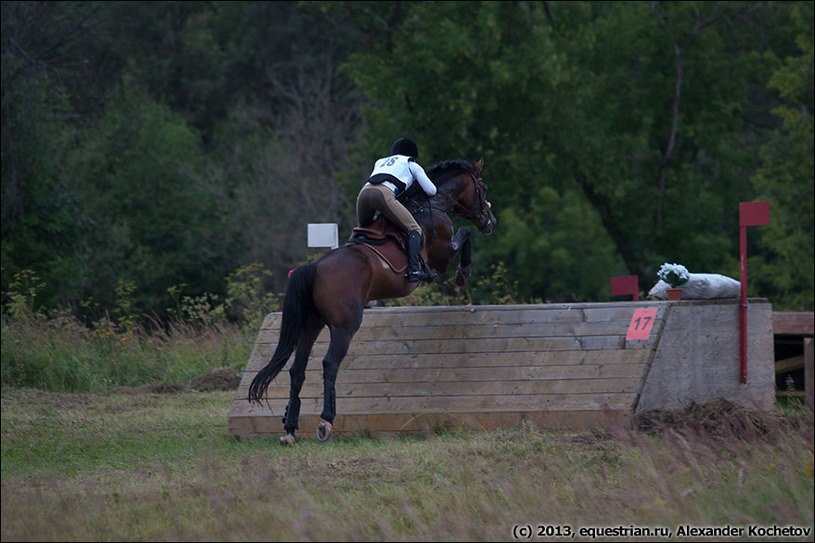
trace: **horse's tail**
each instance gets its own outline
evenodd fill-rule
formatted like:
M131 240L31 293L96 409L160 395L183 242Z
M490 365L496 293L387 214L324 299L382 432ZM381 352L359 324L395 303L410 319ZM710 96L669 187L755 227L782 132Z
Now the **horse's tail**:
M300 334L308 322L309 315L313 315L316 310L312 297L312 290L316 273L316 265L313 263L296 269L289 279L284 299L281 328L278 344L270 361L254 378L250 384L248 398L250 402L261 403L262 398L271 382L280 372L297 346Z

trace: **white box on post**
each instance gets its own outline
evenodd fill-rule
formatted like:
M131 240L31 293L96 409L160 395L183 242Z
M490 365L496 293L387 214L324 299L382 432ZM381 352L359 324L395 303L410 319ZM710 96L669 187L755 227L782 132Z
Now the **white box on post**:
M335 223L309 223L307 232L308 242L308 247L329 247L333 249L338 248L338 225Z

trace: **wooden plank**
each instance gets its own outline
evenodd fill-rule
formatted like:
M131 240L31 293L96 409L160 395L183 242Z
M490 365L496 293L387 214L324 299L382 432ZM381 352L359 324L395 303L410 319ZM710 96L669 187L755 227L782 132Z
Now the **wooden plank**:
M417 326L440 325L469 325L481 323L499 323L510 324L595 321L599 322L621 320L629 320L635 308L647 306L657 307L661 312L665 306L652 302L637 304L567 304L504 306L492 306L448 307L444 309L425 307L372 309L366 310L363 317L363 326L382 325Z
M361 327L352 339L354 343L379 341L385 339L395 341L437 340L486 339L523 338L566 338L588 336L625 336L629 321L622 323L604 323L537 324L501 325L483 325L466 328L457 326L450 326L374 327ZM269 329L262 332L256 340L260 343L277 344L279 337L278 329ZM331 340L328 328L324 328L317 339L316 344L327 343Z
M384 355L392 355L429 354L434 353L446 355L465 353L492 353L591 350L646 349L651 347L647 342L626 342L624 336L601 336L538 338L455 339L449 340L393 340L383 339L375 341L352 341L349 351L351 355L371 354ZM314 348L314 353L323 356L327 348L326 343L317 343Z
M533 366L494 368L450 368L390 370L361 370L349 369L341 370L337 377L337 384L388 383L407 384L419 382L491 382L499 380L515 381L519 380L540 381L562 379L597 379L626 378L639 381L644 368L643 364L616 364L612 365ZM322 383L322 369L306 370L306 381ZM255 376L248 371L238 390L238 395L242 396L248 393L248 384ZM269 386L289 387L289 375L281 374Z
M643 349L626 349L628 350L558 351L548 351L494 354L495 353L417 354L384 356L376 354L359 354L349 353L343 361L340 368L341 373L347 369L409 369L422 368L520 366L559 365L630 364L645 363L650 352ZM269 345L258 345L247 366L247 370L257 372L269 362L274 349ZM322 367L322 355L315 352L309 359L308 367L313 369Z
M775 361L775 373L786 373L790 371L804 367L804 354L797 356Z
M353 414L384 413L439 412L510 411L631 409L636 393L619 393L579 394L516 395L509 397L501 395L474 395L435 397L426 397L420 396L410 397L346 398L338 396L336 400L337 413L346 415ZM235 400L230 415L259 416L283 416L288 400L275 398L264 401L263 405L251 404L246 400ZM323 402L321 398L302 398L301 413L320 414L323 408Z
M490 324L505 324L514 325L550 323L578 323L584 321L585 317L581 310L577 310L570 312L541 310L532 308L520 309L516 311L505 311L483 310L474 306L468 310L444 312L430 312L417 308L413 311L403 312L396 312L389 310L366 310L363 316L362 327L390 326L409 327L435 326L440 325L467 326Z
M665 308L657 302L644 302L636 304L586 304L535 306L526 305L516 306L473 306L469 308L454 307L440 308L419 307L405 308L381 308L365 310L361 328L372 327L412 327L445 326L506 325L583 323L607 323L616 322L628 324L635 309L642 307L658 307L657 319L661 319ZM281 313L270 313L263 322L262 329L280 328Z
M335 388L337 397L369 398L373 397L452 396L460 396L469 394L482 395L552 394L575 394L617 392L637 392L639 384L636 380L629 378L603 378L599 379L558 379L538 381L513 381L509 380L470 382L430 382L392 383L375 382L369 383L337 383ZM300 398L323 398L323 382L318 379L307 380L300 393ZM281 383L280 386L271 386L267 391L266 398L287 400L289 396L289 383Z
M813 312L772 312L772 319L773 333L777 335L793 335L812 336L815 328L815 317Z
M627 411L597 411L497 412L465 413L455 413L347 415L339 415L334 422L334 435L340 437L365 431L377 438L398 436L408 434L420 434L429 435L440 430L462 429L484 431L528 425L543 430L557 430L568 429L573 431L612 426L622 427L631 416ZM263 416L251 417L237 415L229 417L228 434L246 437L276 437L283 433L281 417ZM297 435L299 439L314 439L315 431L320 419L315 415L304 414L300 419L300 430Z
M536 337L586 335L625 335L634 309L622 313L616 312L611 314L606 310L594 310L583 320L575 313L568 319L548 321L512 322L491 321L478 323L460 323L446 322L435 324L414 320L408 323L400 322L390 323L364 320L359 330L355 336L356 340L367 340L378 339L384 336L396 339L466 338L505 337ZM279 335L279 321L276 325L263 328L260 334L264 341L276 342ZM318 341L328 341L328 328L321 333ZM662 320L658 315L656 321Z
M361 328L352 340L351 347L359 352L378 348L382 342L408 342L398 344L403 346L402 351L408 351L413 343L419 343L425 351L448 352L452 349L461 349L460 345L476 341L475 347L506 350L544 350L576 348L597 349L648 348L653 341L624 342L629 321L622 323L602 323L591 325L584 323L564 325L519 325L515 326L493 325L474 327L468 329L452 326L397 327L392 328L378 327ZM277 330L269 329L260 334L256 343L275 346L279 338ZM325 329L317 339L314 349L323 353L330 339L329 331Z
M363 315L362 327L383 326L401 326L405 327L416 326L454 325L461 326L480 324L512 324L581 322L585 320L582 310L566 311L557 311L536 309L531 306L512 311L505 310L485 309L492 306L475 306L466 310L459 309L448 311L430 311L430 308L402 308L366 309ZM273 313L268 316L261 329L267 329L280 326L281 313Z
M354 337L354 341L374 341L386 338L394 340L461 339L510 338L526 337L528 338L553 337L592 336L625 335L630 321L630 316L629 320L609 322L541 323L509 324L488 324L468 326L451 325L415 326L362 326ZM329 335L326 330L317 340L323 342L328 341ZM273 336L276 342L277 337Z

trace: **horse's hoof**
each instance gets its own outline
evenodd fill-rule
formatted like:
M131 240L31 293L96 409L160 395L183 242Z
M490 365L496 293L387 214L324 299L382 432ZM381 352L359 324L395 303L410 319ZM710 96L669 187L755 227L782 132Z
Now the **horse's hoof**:
M455 282L457 286L461 287L467 284L468 280L469 270L466 271L460 268L458 268L455 274Z
M331 433L333 429L332 424L324 420L323 420L316 430L316 434L317 438L320 442L325 442L331 437Z
M295 438L293 434L287 434L285 435L280 437L279 440L281 446L290 446L295 444Z

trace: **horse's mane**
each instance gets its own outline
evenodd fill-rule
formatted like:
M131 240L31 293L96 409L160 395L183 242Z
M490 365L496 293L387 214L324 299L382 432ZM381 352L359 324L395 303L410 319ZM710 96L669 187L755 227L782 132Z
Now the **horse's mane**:
M438 187L443 186L446 181L454 177L448 174L463 171L471 172L477 179L478 173L476 165L469 161L461 159L455 160L444 160L430 167L426 172L431 181ZM439 192L436 197L428 197L417 184L416 182L400 200L411 213L415 215L430 206L432 199L440 196ZM433 205L436 207L445 205L437 202Z
M461 159L456 159L454 160L444 160L434 165L427 170L428 177L437 185L443 183L446 179L445 174L452 171L459 171L464 170L478 176L478 172L475 164L469 161Z

